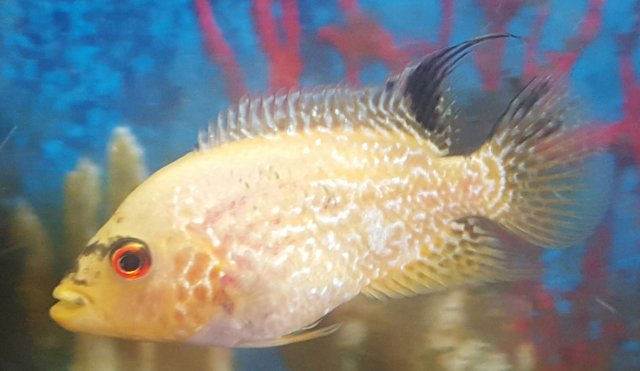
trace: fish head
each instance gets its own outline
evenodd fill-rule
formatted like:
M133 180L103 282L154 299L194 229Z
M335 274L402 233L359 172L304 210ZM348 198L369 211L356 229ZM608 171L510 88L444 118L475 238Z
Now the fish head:
M162 311L161 307L167 299L166 293L159 292L152 282L158 275L156 271L157 256L147 242L133 237L123 237L110 242L95 240L87 245L76 261L75 268L67 274L54 290L53 295L58 301L50 310L51 317L62 326L74 332L84 332L100 335L141 338L158 336L157 331L140 320L145 315L152 319Z
M150 185L145 183L126 198L109 220L97 233L78 256L75 266L62 280L52 294L58 301L50 310L50 316L60 325L70 331L139 340L164 341L182 341L192 336L220 315L228 313L233 304L229 294L232 267L225 263L220 249L216 249L203 233L194 233L194 221L200 217L189 206L192 202L176 203L176 186L165 188L152 180ZM148 196L150 191L155 196L151 200Z

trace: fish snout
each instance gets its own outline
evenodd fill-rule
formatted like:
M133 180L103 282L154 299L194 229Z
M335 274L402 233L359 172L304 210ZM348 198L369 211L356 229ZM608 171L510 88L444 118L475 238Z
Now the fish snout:
M73 319L77 317L84 308L88 307L91 302L89 297L75 288L73 284L64 281L55 288L52 295L57 301L50 309L50 315L52 319L64 327Z
M53 292L53 296L58 302L60 304L70 309L82 307L88 303L87 297L73 288L66 287L61 284L55 288Z

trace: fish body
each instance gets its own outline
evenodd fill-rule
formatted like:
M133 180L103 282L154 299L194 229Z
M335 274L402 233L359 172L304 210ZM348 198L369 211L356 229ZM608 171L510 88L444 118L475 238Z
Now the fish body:
M501 248L499 239L483 226L483 220L498 224L530 242L544 247L568 245L583 238L598 218L572 214L569 206L581 201L574 189L580 178L574 172L592 152L569 141L555 92L544 79L525 87L498 120L486 142L470 156L450 154L452 136L450 107L444 103L442 83L457 61L476 43L506 35L489 35L435 53L387 80L384 86L356 89L337 87L297 91L244 100L228 111L200 140L200 148L158 171L133 191L88 244L74 268L53 292L59 301L51 310L52 317L66 329L119 337L233 347L269 346L303 340L331 332L334 328L313 328L313 324L333 309L362 293L377 297L409 296L457 285L510 279L518 275L515 260Z

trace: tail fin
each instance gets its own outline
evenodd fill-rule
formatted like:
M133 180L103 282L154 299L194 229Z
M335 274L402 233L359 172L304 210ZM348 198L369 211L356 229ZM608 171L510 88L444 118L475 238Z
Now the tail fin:
M531 243L545 247L563 247L573 245L587 238L590 231L600 220L607 206L613 168L610 157L605 156L595 141L590 141L587 135L566 123L568 106L562 103L561 94L551 85L550 78L532 80L511 102L490 133L489 139L479 151L478 155L496 156L502 165L503 181L503 197L489 213L490 218Z

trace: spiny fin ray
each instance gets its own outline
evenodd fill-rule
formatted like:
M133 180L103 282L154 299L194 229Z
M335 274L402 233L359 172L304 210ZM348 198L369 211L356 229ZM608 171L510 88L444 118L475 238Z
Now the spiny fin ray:
M225 112L220 113L216 122L212 122L207 130L199 133L197 149L203 151L230 142L261 136L268 136L282 133L289 135L334 129L351 130L357 127L374 130L380 133L393 133L424 140L425 147L440 155L447 155L453 142L452 113L452 103L444 101L442 83L459 61L470 52L472 47L487 40L513 36L509 34L488 34L428 55L420 63L408 67L401 73L389 78L384 86L380 86L352 89L342 86L322 86L317 88L280 92L260 98L243 98Z

